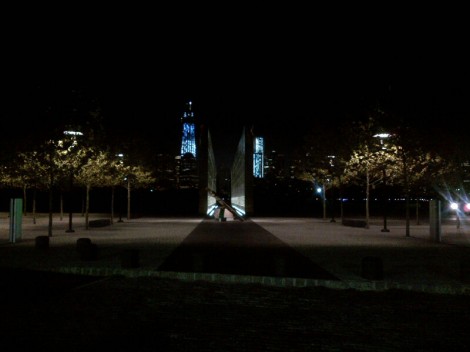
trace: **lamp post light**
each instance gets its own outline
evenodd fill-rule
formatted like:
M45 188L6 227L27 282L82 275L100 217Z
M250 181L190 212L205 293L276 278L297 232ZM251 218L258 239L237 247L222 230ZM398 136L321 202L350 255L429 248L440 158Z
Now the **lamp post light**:
M317 194L320 194L322 199L323 217L323 219L326 219L326 205L325 192L326 190L324 182L322 185L317 187L316 190Z
M331 217L330 222L336 222L335 217L335 198L333 194L333 190L331 190Z
M334 203L335 199L334 194L334 167L335 167L334 163L335 155L328 155L329 163L329 165L331 169L331 176L330 180L331 192L331 217L330 222L336 222L334 215L335 210Z
M119 218L118 223L122 223L123 222L122 215L122 198L123 200L122 193L122 189L119 189L118 196L119 194Z
M73 170L70 171L69 182L69 216L68 229L64 232L68 233L72 233L75 232L72 227L72 216L73 218L72 209L72 198L73 178Z
M386 188L386 163L384 162L381 164L383 165L382 170L383 192L383 196L384 202L383 207L383 228L380 232L390 232L390 231L387 227L387 205ZM387 133L378 133L380 134L376 134L372 137L378 138L380 139L380 143L382 151L387 149L384 143L384 139L391 137L391 135Z
M455 211L456 222L456 226L458 230L460 227L459 207L459 204L456 202L452 202L450 205L451 209Z
M120 189L118 193L119 203L119 220L116 222L121 223L123 222L122 217L122 198L121 200L122 196L121 191Z
M386 185L386 169L384 166L383 171L383 181L384 191L383 189L384 195L384 200L383 219L383 229L380 231L383 232L390 232L390 231L387 227L387 196L385 191Z
M334 192L333 188L331 188L331 217L330 222L334 223L335 221L336 223L334 212L335 212L334 201L335 201Z
M73 169L73 165L70 166L69 183L69 216L68 229L64 232L69 233L73 233L75 232L72 227L73 210L72 209L72 195L74 170ZM78 131L72 131L68 130L63 132L65 136L70 136L72 143L70 150L71 150L76 146L77 142L76 137L79 136L83 136L83 133Z
M118 223L122 223L123 222L122 217L122 193L121 186L118 190L118 195L119 213L119 218ZM124 155L123 153L119 153L115 155L119 158L120 165L123 165L123 161Z

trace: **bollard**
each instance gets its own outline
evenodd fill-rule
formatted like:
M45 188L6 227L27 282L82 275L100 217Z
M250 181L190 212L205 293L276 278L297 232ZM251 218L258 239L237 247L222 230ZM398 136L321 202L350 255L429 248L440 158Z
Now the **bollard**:
M81 251L81 249L87 246L91 245L91 239L89 238L78 238L76 242L76 247L78 251Z
M98 249L96 244L90 243L91 244L83 245L81 248L79 252L80 256L81 261L87 261L96 260L98 255L97 256Z
M191 257L192 261L191 260L192 266L192 271L197 272L204 272L205 264L205 258L204 253L198 252L194 252L196 253L192 253Z
M462 263L464 262L460 263L460 273L459 271L460 277L459 276L460 280L461 281L465 283L470 283L470 265L467 263Z
M97 259L97 245L92 243L90 238L79 238L76 242L76 246L80 256L80 259L84 261L95 260Z
M49 247L49 237L47 236L37 236L35 239L35 248L43 250L44 249L48 249Z
M286 256L282 255L277 255L273 260L274 268L274 272L276 276L286 276L287 274L287 263Z
M140 266L139 259L139 251L135 249L127 249L126 251L125 249L121 255L121 268L137 268Z
M378 257L369 256L362 259L361 276L366 279L371 280L382 280L383 278L383 267L382 260Z

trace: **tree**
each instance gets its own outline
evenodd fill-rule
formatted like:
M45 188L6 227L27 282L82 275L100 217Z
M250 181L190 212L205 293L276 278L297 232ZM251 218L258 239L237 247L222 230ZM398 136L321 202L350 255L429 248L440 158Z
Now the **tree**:
M44 176L43 182L48 190L49 196L49 202L48 200L49 207L48 236L51 237L52 236L53 214L53 190L56 183L57 174L59 173L58 167L55 161L57 157L57 150L54 141L50 140L43 144L40 148L38 155L38 160L41 166Z
M89 230L89 215L90 193L92 187L102 186L106 184L108 178L110 167L110 159L108 153L101 151L97 151L91 148L81 148L80 153L83 153L87 155L87 161L79 170L76 177L77 182L85 186L86 190L85 213L85 222L86 230Z
M366 227L369 228L370 210L369 212L370 189L381 183L386 179L391 182L397 178L398 161L397 150L396 146L391 146L385 150L375 148L365 143L353 152L350 159L346 164L345 173L345 180L348 182L356 182L365 186L365 194L366 206L365 204Z
M109 153L108 155L109 161L107 171L105 175L104 185L111 187L111 197L110 220L112 224L114 220L114 213L115 195L116 187L122 186L123 182L127 176L128 172L128 168L124 166L123 155L122 153L118 153L113 158ZM118 192L118 201L121 201L120 197ZM121 208L120 210L120 222L121 220ZM121 204L118 205L121 207Z
M413 188L419 196L419 190L423 190L436 187L440 183L441 183L454 167L449 163L435 153L422 151L420 148L408 149L404 146L400 145L398 148L398 154L402 164L402 179L400 183L403 187L405 196L406 224L406 236L410 236L410 213L409 209L410 193ZM416 219L418 225L419 223L419 197L417 195L416 208Z
M78 142L75 136L71 135L65 135L62 139L56 140L50 140L41 145L37 154L38 169L40 174L38 179L45 184L49 192L49 220L48 235L52 237L53 209L53 191L58 182L69 178L71 187L74 173L83 163L83 161L86 156L83 150L77 147ZM70 214L69 229L71 226L71 212Z
M413 192L416 198L416 221L419 225L419 200L427 190L437 189L441 187L450 176L455 174L455 170L454 163L441 155L433 148L429 148L420 130L411 128L406 120L399 119L399 122L393 130L391 139L397 147L399 157L401 165L401 177L396 180L396 184L402 187L405 199L406 225L406 236L410 236L410 197Z
M397 146L391 143L385 142L383 138L377 138L383 130L381 130L374 117L369 117L367 121L357 123L355 128L352 133L358 137L357 146L352 152L350 157L346 164L344 172L344 181L365 186L365 209L366 227L369 228L370 214L369 204L370 198L370 189L381 183L385 184L385 180L392 182L402 174L399 171L399 163L398 150Z
M131 189L145 187L151 184L155 183L155 178L153 177L151 172L147 170L140 166L128 166L123 170L126 174L125 187L127 190L127 220L131 219Z
M46 184L46 174L37 151L31 151L27 152L24 152L17 155L16 171L22 184L24 201L24 214L27 214L27 189L32 187L33 191L32 208L33 223L36 224L36 194L38 189L44 189Z
M356 182L365 185L366 201L366 223L369 224L369 209L370 189L381 183L385 186L385 180L389 184L401 186L405 195L406 223L406 235L409 236L409 201L411 189L421 189L436 187L438 182L444 182L455 170L452 163L446 161L435 152L423 150L419 136L411 133L403 123L400 128L391 129L392 133L388 134L386 138L373 138L383 131L374 118L369 118L368 123L357 124L358 128L356 135L362 136L363 142L353 152L345 170L345 179L349 182Z

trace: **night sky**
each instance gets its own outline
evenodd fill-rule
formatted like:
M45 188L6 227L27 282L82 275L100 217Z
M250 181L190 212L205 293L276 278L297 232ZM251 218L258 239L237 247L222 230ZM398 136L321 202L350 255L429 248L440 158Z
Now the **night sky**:
M131 134L152 142L156 149L175 151L180 138L179 121L187 101L191 100L197 118L210 129L218 163L230 163L243 127L252 125L256 134L265 136L268 148L289 152L310 128L336 127L351 112L380 99L426 133L445 130L449 133L464 133L462 125L470 114L469 64L463 23L459 21L457 8L445 14L445 21L435 13L419 11L402 13L378 11L374 14L353 16L347 10L340 14L322 9L288 9L278 8L268 13L259 8L248 11L240 9L215 16L196 17L189 10L180 16L173 11L168 22L162 23L167 14L161 10L155 18L140 12L133 16L132 24L107 17L102 24L97 16L77 28L61 19L62 31L53 26L35 31L16 32L16 36L6 44L6 62L3 66L2 136L10 140L16 132L5 134L6 129L27 135L56 122L47 112L53 104L65 104L76 91L99 102L109 133Z

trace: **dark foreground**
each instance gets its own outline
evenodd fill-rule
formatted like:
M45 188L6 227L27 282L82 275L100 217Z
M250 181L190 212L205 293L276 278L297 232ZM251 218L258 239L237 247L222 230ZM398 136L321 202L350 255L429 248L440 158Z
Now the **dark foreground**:
M371 291L335 290L320 287L300 288L282 288L248 284L231 284L177 281L154 278L131 278L117 277L103 278L23 271L0 270L3 280L0 286L0 327L2 339L2 351L34 350L53 351L88 351L92 350L129 351L443 351L464 351L470 349L470 302L468 296L430 294L407 291Z

